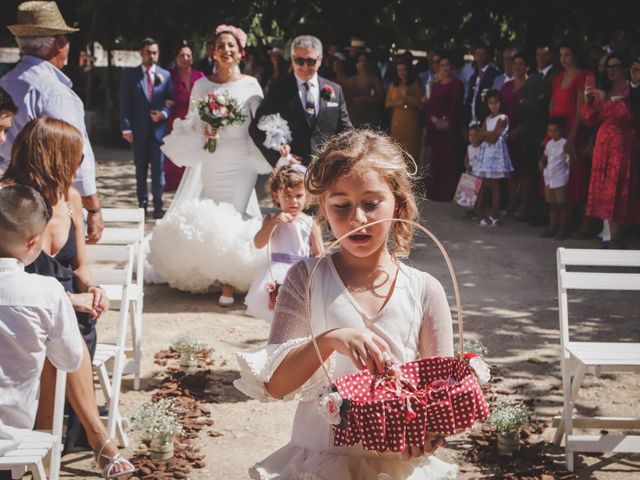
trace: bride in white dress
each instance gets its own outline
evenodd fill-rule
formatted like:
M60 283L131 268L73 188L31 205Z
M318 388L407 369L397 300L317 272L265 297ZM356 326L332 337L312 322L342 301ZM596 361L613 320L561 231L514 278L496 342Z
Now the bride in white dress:
M220 305L233 304L233 290L247 290L256 270L263 261L263 254L253 247L252 238L261 225L260 210L254 188L258 174L271 173L271 168L248 136L248 126L263 97L262 90L255 78L241 74L238 65L246 39L244 32L234 26L220 25L216 30L214 59L217 63L217 70L212 76L199 79L193 87L189 112L184 121L176 120L172 133L166 137L162 149L176 164L188 167L165 218L156 224L149 245L149 261L156 274L173 287L193 292L204 292L217 282L223 284ZM216 131L200 120L195 103L210 93L226 94L237 99L246 118L243 124L228 126ZM213 154L203 149L208 136L217 136L217 148Z

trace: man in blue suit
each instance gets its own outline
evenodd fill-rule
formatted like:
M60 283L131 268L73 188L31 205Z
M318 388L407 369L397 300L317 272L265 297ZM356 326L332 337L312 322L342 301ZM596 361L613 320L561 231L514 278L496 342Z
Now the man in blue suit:
M148 201L147 180L149 165L151 166L153 205L153 218L158 219L163 217L162 195L165 183L163 169L164 155L160 149L164 136L168 133L167 119L171 112L171 106L174 98L170 73L158 66L159 50L157 42L150 38L145 38L142 43L141 55L142 63L139 67L129 68L123 72L120 88L120 109L122 136L127 141L132 144L136 169L137 196L139 207L144 208L146 214Z

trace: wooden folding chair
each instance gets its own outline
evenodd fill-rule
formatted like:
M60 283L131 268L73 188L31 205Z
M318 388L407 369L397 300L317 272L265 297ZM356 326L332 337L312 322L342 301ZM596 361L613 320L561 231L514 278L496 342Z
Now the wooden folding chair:
M67 372L61 370L57 370L54 405L52 432L34 430L13 450L0 456L0 470L10 470L13 480L21 479L25 473L30 472L35 480L46 480L45 464L47 456L49 460L49 479L54 480L59 480L60 472L62 445L62 436Z
M553 420L557 427L554 442L559 445L565 437L566 466L569 471L574 471L574 452L604 452L635 453L640 452L640 435L574 435L574 428L625 429L640 429L640 417L578 417L573 412L580 388L587 372L597 375L606 372L640 372L640 343L622 342L572 342L569 337L568 291L573 290L610 290L629 291L640 290L640 274L628 271L611 272L612 268L640 267L640 251L572 249L558 248L557 253L557 268L559 313L562 353L561 360L563 387L563 414ZM569 271L566 267L590 267L589 271Z
M134 314L131 318L132 343L131 348L124 349L128 359L124 369L124 374L134 374L134 390L140 390L140 376L142 352L141 341L143 321L144 279L144 270L145 248L144 235L145 217L143 208L130 209L122 208L103 208L102 212L105 226L99 245L132 245L134 249L134 257L135 265L133 279L129 289L129 299L133 303L132 310ZM111 299L120 300L115 296L109 295Z
M103 287L111 300L110 308L119 310L117 330L117 336L115 344L98 343L93 360L93 369L96 374L109 409L107 428L109 436L118 440L119 445L127 447L128 439L119 408L119 400L122 376L124 372L126 333L128 324L133 329L132 318L134 314L131 307L133 303L131 295L134 260L134 245L87 245L87 255L93 278ZM113 363L110 379L108 366Z

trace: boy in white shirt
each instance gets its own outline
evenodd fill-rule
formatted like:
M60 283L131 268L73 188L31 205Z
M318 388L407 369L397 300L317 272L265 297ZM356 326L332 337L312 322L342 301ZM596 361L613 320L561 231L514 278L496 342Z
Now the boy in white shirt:
M40 194L30 187L16 184L0 187L0 393L0 455L13 449L33 427L38 405L40 382L45 356L59 369L69 372L77 370L83 357L83 340L80 334L74 310L62 286L55 278L26 273L23 268L34 261L40 253L42 245L42 234L51 216L50 208Z
M570 156L565 149L566 141L564 134L566 127L566 120L562 117L550 117L547 123L547 137L550 138L545 147L544 153L539 162L539 167L543 172L545 187L545 199L549 205L549 225L542 237L553 237L557 240L565 240L568 236L567 220L569 207L567 199L570 168Z

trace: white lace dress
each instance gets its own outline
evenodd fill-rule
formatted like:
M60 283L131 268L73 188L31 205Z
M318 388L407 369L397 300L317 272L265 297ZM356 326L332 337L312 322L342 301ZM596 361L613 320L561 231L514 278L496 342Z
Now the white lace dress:
M193 86L189 112L184 120L176 120L172 133L165 138L162 150L176 164L187 168L170 208L163 219L157 223L149 240L149 263L146 278L167 281L172 287L193 292L204 292L217 282L230 284L240 290L247 290L256 272L267 261L264 253L255 249L252 240L261 223L260 209L254 187L259 173L269 173L271 168L249 137L248 126L263 97L262 90L254 77L242 76L238 81L222 84L213 83L206 77L198 80ZM205 151L204 123L200 120L195 102L214 92L227 94L237 99L246 118L243 124L229 126L219 130L216 150L213 154Z
M247 314L262 319L271 323L273 319L274 311L268 309L269 294L266 287L267 283L275 281L282 284L289 269L302 258L308 258L311 254L310 239L313 220L310 216L302 213L292 223L279 223L273 232L270 240L271 262L263 267L255 276L245 299L245 304L247 308Z
M347 290L339 276L330 257L326 257L314 275L311 297L312 322L315 336L330 329L345 327L368 329L380 336L389 344L394 358L402 363L426 356L453 356L453 341L451 317L445 294L439 282L432 276L402 264L392 296L379 313L371 318L366 314ZM320 368L306 384L286 398L299 400L294 422L291 442L255 465L250 472L252 478L263 480L286 480L293 479L316 480L431 480L456 478L457 467L446 463L431 455L403 462L399 454L389 453L380 455L363 449L358 445L353 447L334 447L330 425L319 413L316 395L320 388L329 382ZM268 345L262 348L237 354L242 377L234 382L236 388L250 396L265 401L274 400L263 387L292 348L310 340L308 324L306 320L305 291L308 276L316 258L299 262L291 268L280 291ZM332 379L357 372L354 366L347 357L335 353L326 361Z

